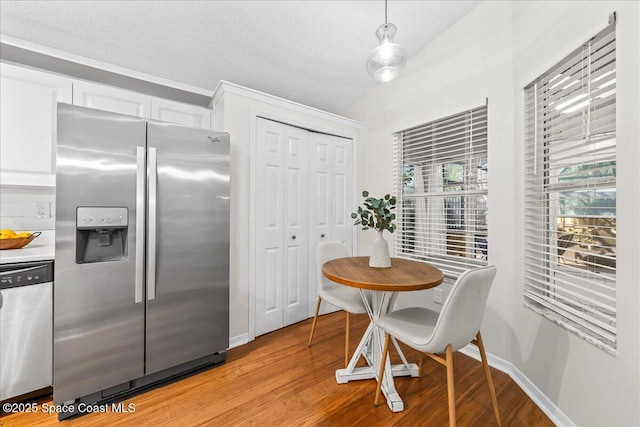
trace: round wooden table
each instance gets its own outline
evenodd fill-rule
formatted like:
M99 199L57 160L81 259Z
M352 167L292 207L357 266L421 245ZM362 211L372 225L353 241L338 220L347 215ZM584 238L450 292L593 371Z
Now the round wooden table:
M394 304L398 291L414 291L432 288L442 283L443 275L440 270L426 263L402 258L392 258L390 268L377 268L369 267L369 257L348 257L331 260L325 263L322 268L323 275L338 284L359 288L366 308L371 321L347 367L336 371L336 382L343 383L356 380L377 378L379 365L382 355L382 343L384 339L384 332L375 326L382 310L388 311ZM388 356L386 360L385 372L382 389L390 409L395 413L403 410L403 403L395 388L393 380L393 376L419 376L418 366L414 363L408 363L396 340L391 339L403 363L399 365L391 365ZM365 359L368 367L355 367L361 356ZM373 291L371 301L366 297L365 290Z

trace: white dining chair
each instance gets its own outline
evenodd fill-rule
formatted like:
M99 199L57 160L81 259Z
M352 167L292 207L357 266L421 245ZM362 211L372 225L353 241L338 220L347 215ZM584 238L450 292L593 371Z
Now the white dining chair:
M325 262L335 259L349 256L346 246L340 241L319 242L316 248L316 259L319 288L319 292L308 345L311 346L320 307L322 300L326 301L338 307L346 312L346 318L345 359L345 366L348 366L349 356L349 318L350 314L359 314L366 313L366 309L360 293L358 289L339 284L331 281L322 274L322 267Z
M412 307L390 312L380 316L376 325L385 331L385 339L381 364L379 370L375 402L377 406L381 388L390 338L392 336L435 360L446 367L447 373L449 420L450 427L456 425L453 363L452 353L472 342L477 345L480 353L497 423L501 425L496 395L479 329L483 318L487 299L496 271L494 265L466 271L458 278L444 303L440 313L422 307ZM437 355L444 353L445 357Z

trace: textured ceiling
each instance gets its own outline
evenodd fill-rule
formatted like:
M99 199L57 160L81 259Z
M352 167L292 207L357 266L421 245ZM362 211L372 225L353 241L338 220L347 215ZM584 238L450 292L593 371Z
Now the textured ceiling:
M375 29L384 22L384 1L64 1L1 1L0 5L0 30L3 34L86 57L210 90L215 88L219 80L225 80L320 109L340 114L376 84L366 73L365 62L369 53L377 44ZM410 57L477 5L479 1L391 1L388 5L388 21L399 27L395 41L405 47Z

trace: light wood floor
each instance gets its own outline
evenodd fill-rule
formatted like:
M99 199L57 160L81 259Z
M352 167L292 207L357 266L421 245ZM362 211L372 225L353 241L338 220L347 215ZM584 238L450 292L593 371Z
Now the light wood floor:
M135 403L135 412L91 414L63 422L62 426L283 426L448 426L446 375L445 368L425 357L421 378L395 378L396 387L405 404L405 411L392 414L386 405L374 406L375 382L371 380L336 384L334 370L343 367L344 312L319 317L313 347L307 348L307 341L312 321L308 320L258 338L249 344L230 350L226 364L177 382L134 397L124 403ZM489 394L480 363L460 353L455 353L454 358L457 416L458 426L495 426ZM553 426L551 422L507 375L492 368L492 373L504 426ZM2 414L0 426L45 426L58 424L56 415L34 414ZM369 320L363 316L352 316L351 345L354 349ZM405 353L410 361L417 361L417 353L407 348ZM44 398L38 404L51 404L51 400Z

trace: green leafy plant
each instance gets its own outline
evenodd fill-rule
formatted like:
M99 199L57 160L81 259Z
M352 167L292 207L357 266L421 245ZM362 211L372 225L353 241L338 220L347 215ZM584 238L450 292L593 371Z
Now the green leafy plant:
M352 213L351 217L356 220L353 225L362 225L364 230L371 228L381 231L387 230L392 233L396 230L396 225L392 223L396 218L395 213L390 212L396 208L396 197L388 194L380 199L369 196L369 191L363 191L362 195L366 198L362 206L358 207L357 212Z

